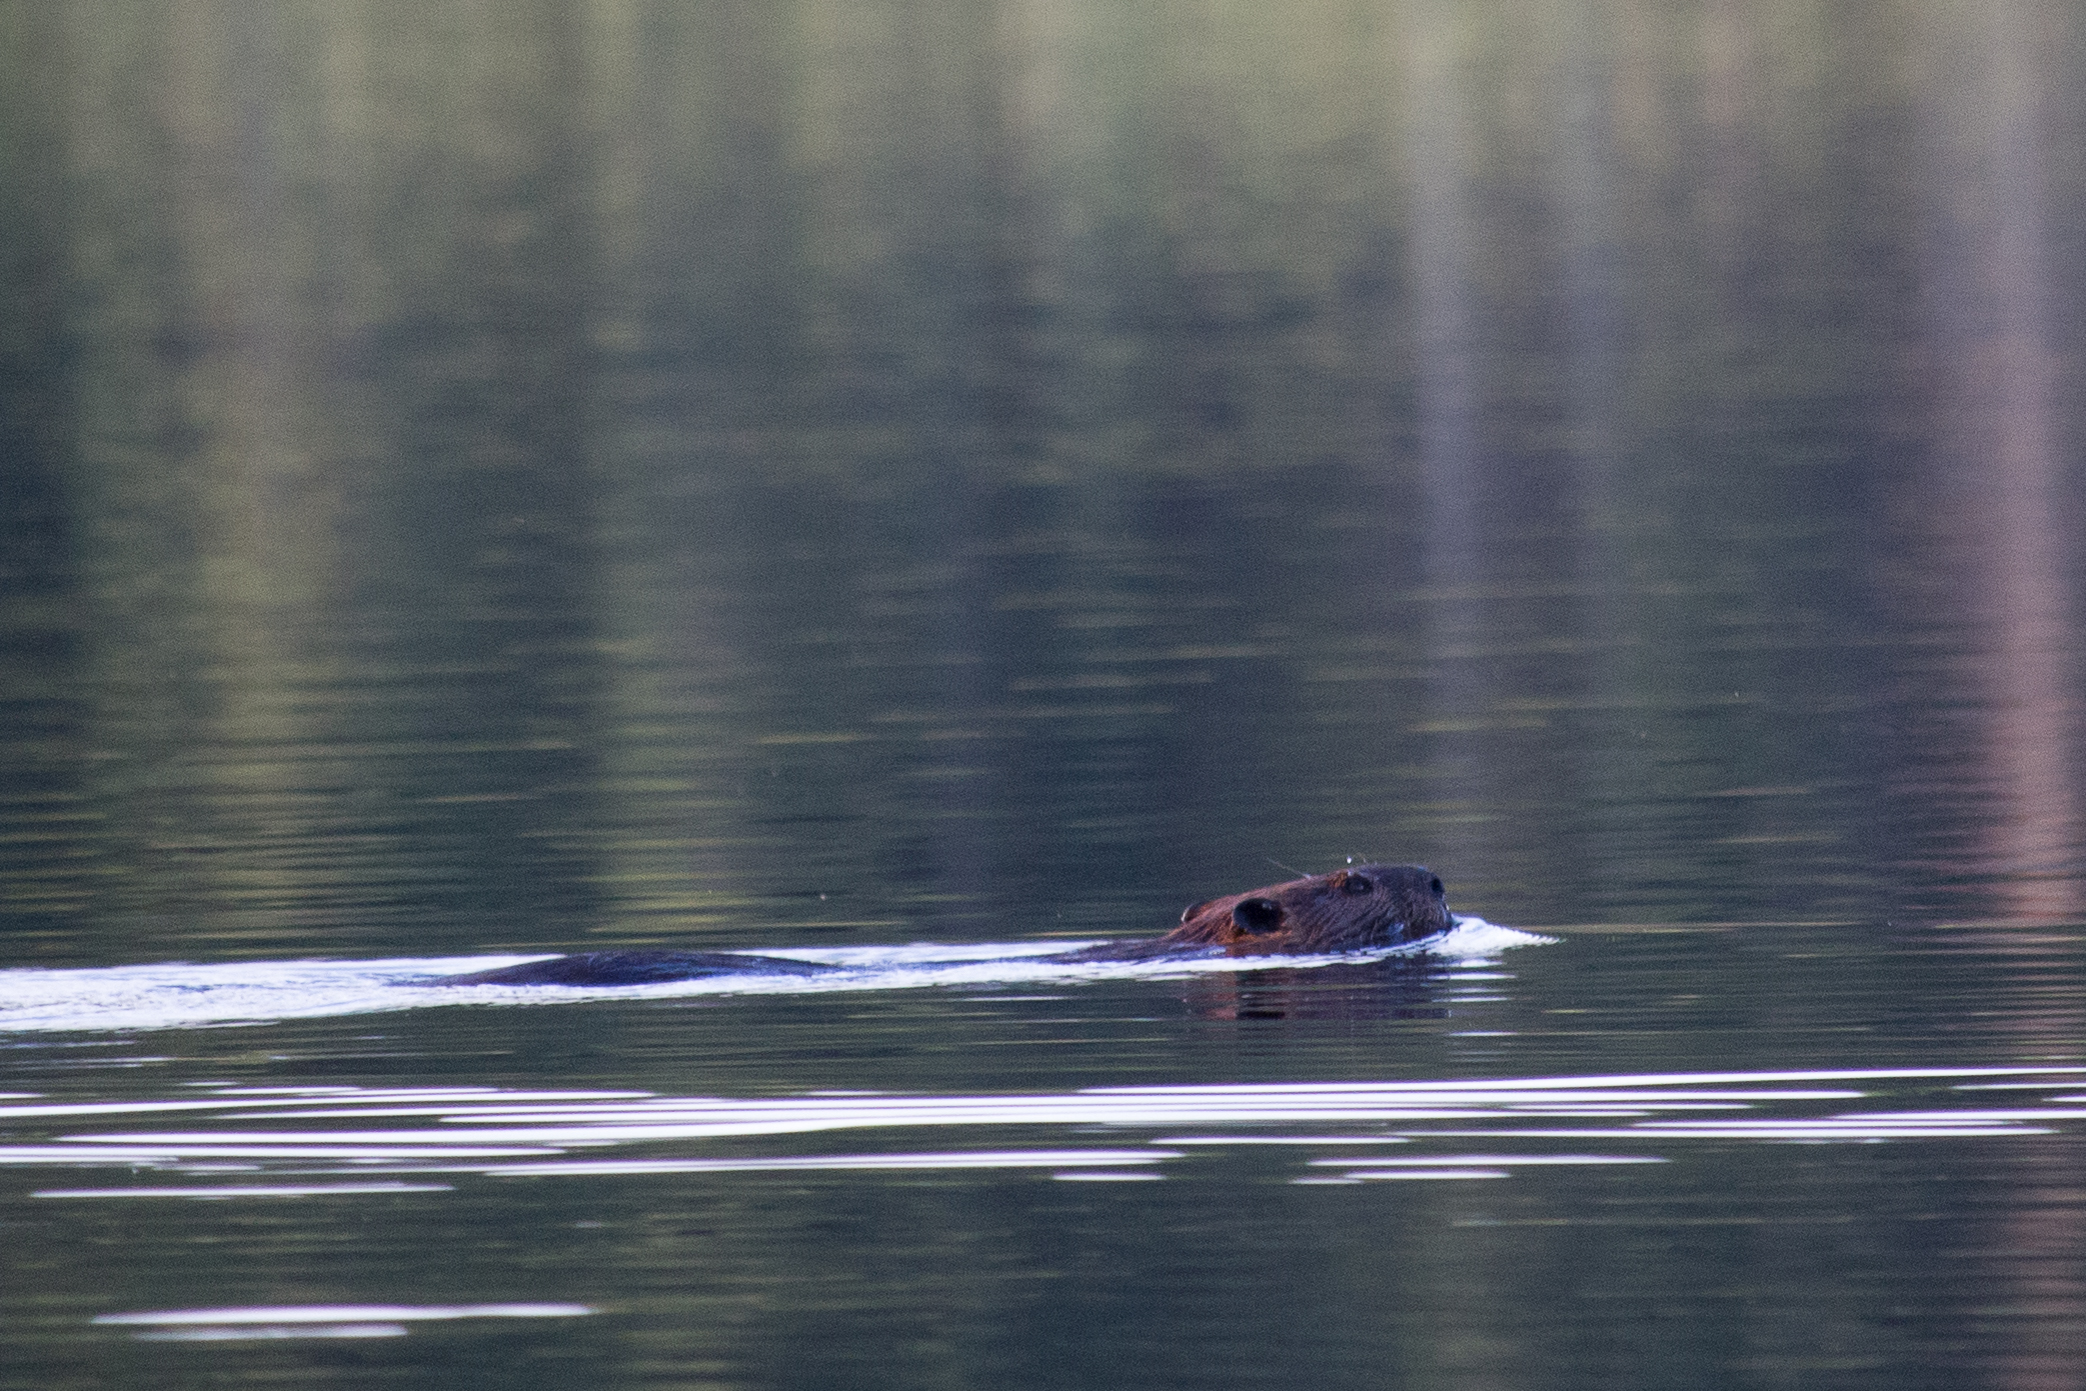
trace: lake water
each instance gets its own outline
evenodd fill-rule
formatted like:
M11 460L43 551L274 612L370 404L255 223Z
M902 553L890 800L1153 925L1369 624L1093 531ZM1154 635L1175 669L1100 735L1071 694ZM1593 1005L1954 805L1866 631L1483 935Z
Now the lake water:
M990 4L238 6L0 8L0 1386L894 1387L2071 1388L2086 1383L2086 509L2086 20L2063 4ZM1067 945L1164 931L1187 903L1349 861L1425 862L1469 919L1448 951L1371 959L1082 966L1040 960ZM789 953L838 974L608 990L426 989L424 978L564 950L667 945Z

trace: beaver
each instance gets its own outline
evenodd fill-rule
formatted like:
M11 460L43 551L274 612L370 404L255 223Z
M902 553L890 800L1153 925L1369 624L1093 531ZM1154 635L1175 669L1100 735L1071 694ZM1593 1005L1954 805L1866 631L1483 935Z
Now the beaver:
M1193 904L1182 912L1180 925L1160 938L1106 944L1062 955L1059 960L1136 960L1175 955L1298 955L1349 952L1417 942L1446 932L1453 924L1442 881L1425 867L1372 864L1351 867Z
M1150 960L1169 957L1334 954L1422 942L1447 931L1455 921L1446 904L1443 882L1425 867L1366 864L1199 902L1183 911L1179 925L1161 937L1110 943L1026 960L1081 962ZM816 975L842 967L749 953L672 951L634 949L575 953L474 973L441 977L420 983L431 985L522 984L616 986L687 980L719 975Z

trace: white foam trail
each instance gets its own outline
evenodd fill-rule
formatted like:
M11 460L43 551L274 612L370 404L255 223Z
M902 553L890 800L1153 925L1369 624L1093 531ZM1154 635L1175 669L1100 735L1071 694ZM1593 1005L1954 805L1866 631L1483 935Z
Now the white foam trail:
M643 999L752 994L798 994L1138 978L1154 979L1328 966L1423 954L1455 969L1496 957L1502 950L1554 940L1465 917L1449 932L1422 945L1340 956L1200 958L1123 962L1066 962L1047 958L1091 943L916 944L876 947L761 949L760 954L841 967L831 975L793 976L737 975L635 986L591 987L486 985L430 988L429 978L479 972L541 959L542 954L338 961L319 960L209 964L169 963L108 968L0 970L0 1033L98 1032L258 1025L282 1021L459 1004L540 1005L611 999Z

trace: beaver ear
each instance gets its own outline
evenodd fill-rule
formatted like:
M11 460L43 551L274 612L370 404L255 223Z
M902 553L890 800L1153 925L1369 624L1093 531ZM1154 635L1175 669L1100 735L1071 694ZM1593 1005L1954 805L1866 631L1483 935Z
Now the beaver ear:
M1182 910L1180 921L1184 924L1208 907L1213 900L1204 900L1192 904Z
M1281 927L1284 914L1280 903L1264 898L1248 898L1237 903L1232 910L1233 921L1242 930L1250 934L1263 935L1274 932Z

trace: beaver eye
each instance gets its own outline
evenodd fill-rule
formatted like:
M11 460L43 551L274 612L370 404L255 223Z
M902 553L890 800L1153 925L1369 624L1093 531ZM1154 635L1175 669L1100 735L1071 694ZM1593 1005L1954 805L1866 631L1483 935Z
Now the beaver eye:
M1363 895L1373 892L1376 886L1372 880L1364 875L1349 872L1341 885L1342 891L1351 895Z
M1430 882L1431 888L1431 892L1436 896L1443 896L1445 893L1445 888L1442 881L1437 877L1433 877Z

